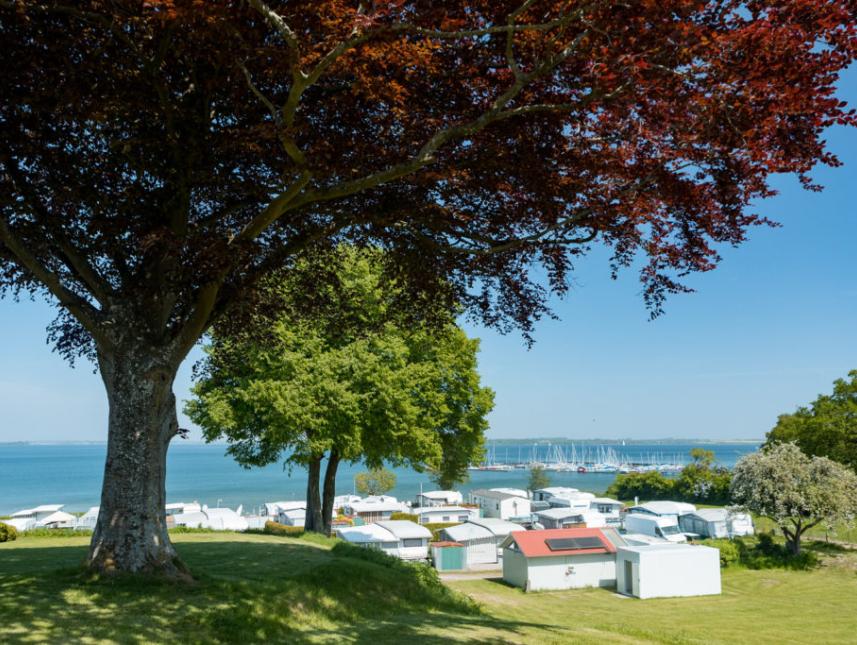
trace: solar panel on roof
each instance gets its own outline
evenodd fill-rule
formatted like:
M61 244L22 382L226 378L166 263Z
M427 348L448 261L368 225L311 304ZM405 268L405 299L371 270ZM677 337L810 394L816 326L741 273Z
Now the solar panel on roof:
M553 538L544 540L546 544L551 551L585 549L604 548L602 541L596 537L578 537L576 538Z

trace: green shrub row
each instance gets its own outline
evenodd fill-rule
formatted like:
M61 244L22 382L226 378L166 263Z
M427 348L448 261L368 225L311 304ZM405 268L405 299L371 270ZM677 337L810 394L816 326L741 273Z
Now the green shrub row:
M419 517L418 515L401 512L395 512L390 515L390 520L403 520L410 521L415 523L419 523Z
M303 527L294 526L290 526L267 520L264 526L263 533L271 535L295 537L303 535L305 531Z
M720 549L721 568L737 565L756 570L778 568L805 570L817 566L818 558L815 553L807 551L794 555L770 533L761 533L755 538L747 537L730 539L715 539L705 540L700 543Z

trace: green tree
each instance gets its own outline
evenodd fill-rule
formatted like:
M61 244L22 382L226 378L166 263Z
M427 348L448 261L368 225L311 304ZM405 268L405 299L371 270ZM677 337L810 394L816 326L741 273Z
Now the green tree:
M730 499L730 491L731 475L728 469L716 465L714 452L700 448L695 448L690 451L692 461L683 468L678 477L673 480L669 480L673 491L673 497L678 500L697 503L718 504L727 504Z
M384 468L378 468L359 473L355 476L355 485L358 492L365 495L381 495L387 493L395 487L397 478L394 472Z
M781 414L776 425L766 436L766 446L778 443L794 442L807 454L828 457L833 460L847 465L853 470L857 471L857 369L848 373L848 379L835 380L832 394L819 396L809 407L799 407L793 414Z
M786 540L786 546L792 554L799 554L802 535L808 530L821 523L832 525L838 523L853 524L857 513L857 475L846 467L825 457L808 456L794 443L775 444L740 459L733 470L731 493L734 502L753 512L771 519L778 525Z
M535 465L529 469L529 478L527 486L529 491L535 491L550 486L551 481L549 476L543 466Z
M329 533L337 468L341 462L365 462L371 470L387 463L437 471L446 477L459 478L469 463L481 456L487 414L493 406L493 391L480 385L476 359L479 341L470 339L455 325L452 312L436 311L437 321L413 321L409 309L400 306L403 289L385 271L382 252L344 247L328 258L326 270L337 274L328 287L301 288L298 283L318 274L319 268L305 260L287 274L268 281L260 299L250 311L214 328L204 361L198 366L194 397L186 406L187 415L202 428L208 441L226 437L229 452L245 467L266 465L284 458L289 465L305 467L308 472L306 529ZM312 307L295 300L312 292Z

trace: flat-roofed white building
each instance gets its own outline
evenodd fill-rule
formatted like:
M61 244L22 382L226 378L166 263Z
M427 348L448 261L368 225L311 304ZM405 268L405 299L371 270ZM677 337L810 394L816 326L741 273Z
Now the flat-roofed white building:
M416 505L420 507L445 506L454 506L462 504L464 500L463 496L460 492L451 490L435 490L420 493L416 497Z
M604 516L607 526L617 526L621 525L621 514L624 504L617 500L605 497L594 497L589 500L590 504L590 509L596 511Z
M343 527L336 530L339 537L353 544L368 548L375 548L395 557L406 560L424 560L428 558L428 545L432 535L428 529L418 524L405 520L389 520L351 527Z
M531 511L531 502L525 491L514 489L476 489L469 494L471 502L479 507L482 516L488 518L497 518L505 520L511 520L521 518L529 518Z
M418 517L420 524L443 523L465 522L471 519L475 519L479 517L479 509L459 506L432 506L430 507L420 507L412 508L409 513Z
M641 514L660 517L675 517L677 520L680 515L697 511L696 506L690 503L661 500L657 501L652 501L630 507L626 510L630 514Z
M357 501L353 501L345 505L343 509L346 515L358 517L366 523L371 523L381 521L389 520L392 513L403 512L408 512L408 506L391 496L370 496Z
M620 547L616 554L616 576L617 592L640 598L677 597L721 594L720 554L718 549L699 545L666 543Z
M605 516L598 512L589 508L583 509L568 507L555 507L533 513L535 520L545 529L580 528L599 528L607 525Z

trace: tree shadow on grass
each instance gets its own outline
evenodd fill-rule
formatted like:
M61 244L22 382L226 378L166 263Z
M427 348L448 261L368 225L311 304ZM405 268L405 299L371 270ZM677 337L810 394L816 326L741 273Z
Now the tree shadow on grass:
M458 630L460 640L468 641L467 632L480 627L511 635L534 625L486 617L472 601L443 585L418 567L387 567L376 562L343 556L294 540L280 542L224 541L178 543L176 548L198 578L196 584L170 584L156 580L121 578L106 580L88 580L79 568L87 547L69 546L0 549L0 643L46 641L75 642L86 640L138 643L180 642L184 643L285 642L441 642L447 630ZM472 639L484 643L485 636Z

